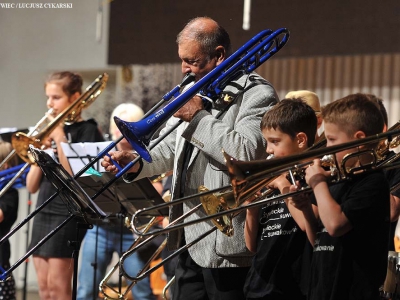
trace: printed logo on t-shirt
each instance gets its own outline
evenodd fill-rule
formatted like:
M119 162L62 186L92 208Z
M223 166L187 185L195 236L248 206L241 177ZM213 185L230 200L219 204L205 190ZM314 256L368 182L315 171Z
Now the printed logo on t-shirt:
M323 239L323 235L324 235L328 234L327 230L324 228L319 232L317 232L317 237L314 244L314 252L327 251L334 251L334 245L320 245L320 240L321 236Z
M262 208L259 223L262 229L261 240L272 237L277 236L289 235L297 231L298 229L293 220L289 211L288 210L284 200L279 200L277 201L272 201ZM289 220L293 221L293 224L288 222Z

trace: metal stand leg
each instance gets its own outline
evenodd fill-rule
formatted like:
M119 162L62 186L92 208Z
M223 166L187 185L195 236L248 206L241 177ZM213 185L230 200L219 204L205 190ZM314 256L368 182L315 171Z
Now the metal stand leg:
M25 264L24 272L23 287L22 298L23 300L27 300L27 285L28 269L28 265L29 259L26 259ZM29 236L30 228L30 224L28 221L26 232L26 248L28 251L29 243ZM32 203L31 198L31 193L28 193L28 199L27 204L28 210L27 214L29 215L31 211L31 207Z
M68 242L70 246L74 248L73 255L74 264L73 279L72 300L76 300L77 298L77 287L78 269L79 255L79 251L81 244L80 240L80 236L79 234L81 229L90 229L94 226L90 224L77 222L77 230L76 241L70 241Z

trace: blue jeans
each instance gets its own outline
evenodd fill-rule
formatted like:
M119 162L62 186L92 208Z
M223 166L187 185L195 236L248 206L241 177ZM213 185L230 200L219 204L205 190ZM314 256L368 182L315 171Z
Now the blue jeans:
M129 248L133 244L134 240L133 233L123 233L122 238L122 253L120 248L121 234L115 230L109 229L104 226L94 226L93 229L87 231L83 243L80 254L81 258L81 263L78 280L77 300L86 300L97 299L98 289L100 282L104 277L106 273L107 267L112 259L113 252L117 252L119 256ZM132 293L135 300L156 300L152 292L150 285L149 276L135 283ZM124 265L125 271L131 276L136 276L143 267L146 261L141 261L136 252L124 261ZM94 269L93 264L95 263L96 251L96 232L98 229L97 252L97 260L96 279L94 279Z

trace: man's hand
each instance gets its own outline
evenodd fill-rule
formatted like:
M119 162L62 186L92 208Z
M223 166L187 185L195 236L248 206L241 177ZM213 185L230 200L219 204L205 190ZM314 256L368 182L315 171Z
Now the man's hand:
M115 173L119 172L118 171L117 167L113 164L112 160L116 162L122 167L126 166L129 163L134 160L137 156L137 154L124 150L126 151L122 151L108 152L111 157L105 156L103 158L103 162L102 160L101 164L107 172ZM135 163L132 168L127 171L131 172L136 173L139 169L139 163Z
M204 108L202 99L198 96L195 96L190 100L174 114L174 117L178 118L184 121L189 122L191 121L196 113Z

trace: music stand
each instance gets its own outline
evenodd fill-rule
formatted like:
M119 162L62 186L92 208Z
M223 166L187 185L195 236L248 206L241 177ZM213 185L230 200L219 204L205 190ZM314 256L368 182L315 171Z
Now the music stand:
M108 215L107 219L112 223L115 219L126 215L131 216L141 209L151 207L158 204L164 203L162 197L154 187L147 177L131 183L127 183L121 178L108 188L94 200L96 205L104 211ZM111 180L113 175L109 173L102 173L101 178L96 175L84 176L79 177L77 181L87 194L93 194L102 188L104 184ZM157 216L168 216L168 208L157 211L154 211L154 214L148 214L148 217ZM140 223L147 223L143 218Z
M107 214L106 221L121 217L121 213L124 214L133 215L137 210L153 206L164 202L161 196L153 186L149 179L145 178L132 183L127 183L121 178L100 194L93 202ZM101 151L111 143L109 142L100 142L90 143L60 143L70 165L72 171L75 175L92 160L96 158ZM99 162L93 166L76 180L88 195L95 195L101 188L115 176L105 171ZM154 215L149 215L149 217L161 215L162 216L168 216L168 208L161 211L154 211Z
M142 179L137 182L127 184L121 177L111 185L107 184L114 179L114 175L107 173L98 161L96 164L92 164L90 168L76 180L88 195L97 195L93 199L98 206L108 215L107 218L100 220L94 220L94 224L101 226L107 223L111 225L119 227L123 224L127 227L131 227L130 223L131 217L136 211L142 208L149 207L163 202L162 198L147 178ZM60 143L67 158L73 173L76 174L92 160L98 157L99 154L104 148L109 146L110 142L105 142L89 143ZM95 253L91 264L93 268L93 282L96 283L97 265L97 252L98 228L96 228L95 239ZM148 224L150 216L142 217L138 220L140 224ZM97 288L94 284L93 289L93 300L95 298ZM120 232L120 238L123 239L123 231L121 227ZM168 215L168 209L163 211L163 215ZM109 186L106 190L103 186ZM153 211L156 215L159 212Z
M109 173L100 173L96 170L93 170L92 175L85 174L76 180L58 163L46 152L30 146L33 157L42 170L44 174L48 179L57 189L61 198L66 205L71 215L78 216L84 219L86 224L91 225L100 222L114 222L119 218L123 217L127 214L133 215L137 210L158 204L163 203L163 199L155 189L149 179L145 178L132 184L124 182L122 178L116 182L94 198L93 199L87 195L97 191L103 188L103 185L109 181L113 175ZM80 244L78 238L75 244L73 290L73 299L76 299L78 260ZM168 216L168 209L166 209L155 214L157 215ZM73 157L74 160L81 157L74 149L74 153L79 155ZM90 158L85 153L82 157ZM67 146L72 149L71 144Z
M62 165L54 161L54 159L45 151L37 149L30 145L30 151L35 161L41 169L43 173L47 178L57 189L60 197L66 205L70 214L66 221L71 220L73 216L80 216L85 222L87 228L90 228L92 221L106 218L107 214L100 208L93 201L79 185L71 175L64 169ZM78 262L79 256L79 250L80 246L78 237L80 224L78 222L77 229L77 242L69 241L74 247L74 253L73 257L74 261L73 284L73 299L76 299ZM59 225L58 229L62 229Z

